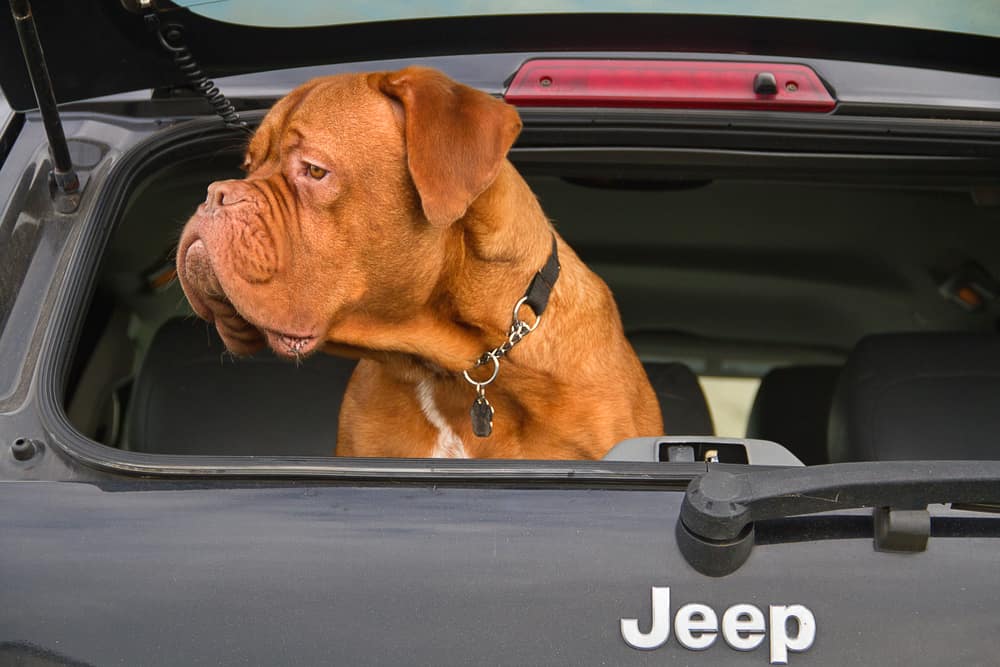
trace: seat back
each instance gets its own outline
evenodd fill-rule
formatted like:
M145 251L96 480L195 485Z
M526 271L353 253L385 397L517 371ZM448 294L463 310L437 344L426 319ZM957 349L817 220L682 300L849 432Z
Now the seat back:
M829 428L829 450L831 461L1000 459L1000 336L991 334L947 333L879 334L863 339L851 353L836 389Z
M128 409L127 436L128 449L142 452L171 454L332 456L335 448L341 399L356 362L319 353L296 364L264 352L248 358L231 358L212 327L197 319L172 319L162 326L154 336L137 377Z
M806 366L792 366L773 369L762 378L751 411L747 427L747 437L777 442L793 453L806 465L828 464L827 437L830 410L841 367L830 365L810 365Z
M698 381L697 375L684 364L677 362L644 362L643 364L658 399L663 418L665 435L714 435L714 427L710 411L703 391Z

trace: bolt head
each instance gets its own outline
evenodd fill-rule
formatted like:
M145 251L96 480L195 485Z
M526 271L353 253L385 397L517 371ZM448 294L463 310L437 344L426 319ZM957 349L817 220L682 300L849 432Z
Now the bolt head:
M34 442L25 438L18 438L11 444L11 451L14 458L19 461L25 461L33 458L36 454L38 449Z

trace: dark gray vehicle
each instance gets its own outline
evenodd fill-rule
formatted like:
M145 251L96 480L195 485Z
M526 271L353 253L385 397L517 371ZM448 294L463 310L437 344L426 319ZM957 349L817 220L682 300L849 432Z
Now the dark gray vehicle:
M739 14L662 13L652 2L625 3L611 13L544 2L531 14L440 5L366 9L333 5L125 0L12 0L0 17L0 83L6 103L0 127L0 665L437 664L995 664L1000 583L1000 110L1000 18L991 3L905 3L905 21L874 20L853 2L824 14L779 18L751 3ZM309 77L337 72L394 69L413 63L427 64L519 106L525 129L510 155L566 239L613 288L626 329L659 395L668 436L625 441L598 462L334 458L339 400L354 362L321 356L296 366L265 355L232 360L205 325L192 317L172 276L172 253L182 225L211 181L237 174L247 136L273 102ZM750 389L738 432L722 428L719 380Z

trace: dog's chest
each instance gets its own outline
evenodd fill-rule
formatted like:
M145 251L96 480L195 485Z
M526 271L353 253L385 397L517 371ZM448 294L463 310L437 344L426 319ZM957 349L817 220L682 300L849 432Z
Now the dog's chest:
M435 403L433 389L433 383L427 379L423 379L418 382L416 390L417 398L422 411L429 423L436 429L437 433L434 449L431 456L437 458L468 458L463 441L449 425Z

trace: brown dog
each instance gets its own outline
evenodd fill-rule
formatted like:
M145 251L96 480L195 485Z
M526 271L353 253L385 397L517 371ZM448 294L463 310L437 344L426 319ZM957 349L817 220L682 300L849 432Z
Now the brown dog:
M413 67L396 72L336 76L309 81L271 108L251 142L245 160L246 179L212 183L207 198L184 228L177 255L178 276L195 313L215 324L229 351L247 355L267 344L279 355L295 358L318 350L362 358L344 396L336 454L350 456L552 458L598 458L625 437L661 434L662 423L655 395L640 363L626 339L611 292L557 236L529 188L505 157L522 126L515 108L429 69ZM535 275L548 263L544 284L555 284L545 310L533 332L536 315L527 304L511 315ZM523 337L507 354L483 355L507 342L514 321ZM491 435L478 437L490 428L488 402L495 410ZM476 387L498 369L494 382ZM560 270L553 274L555 247Z

